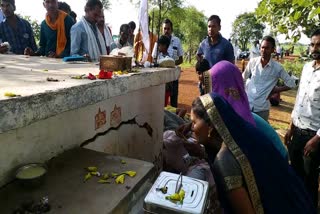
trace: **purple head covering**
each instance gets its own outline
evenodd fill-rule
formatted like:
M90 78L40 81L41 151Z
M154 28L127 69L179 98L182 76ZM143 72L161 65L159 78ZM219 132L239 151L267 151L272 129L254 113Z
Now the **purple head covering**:
M205 89L206 93L214 92L224 97L237 113L244 119L254 125L255 123L252 115L250 109L246 92L245 92L243 79L240 70L233 64L227 61L220 61L212 67L209 71L204 73L204 81Z

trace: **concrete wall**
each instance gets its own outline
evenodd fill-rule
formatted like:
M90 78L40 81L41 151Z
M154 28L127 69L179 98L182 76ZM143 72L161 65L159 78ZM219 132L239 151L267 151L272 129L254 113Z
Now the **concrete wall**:
M78 146L83 146L87 148L112 154L121 155L153 162L158 165L161 160L162 136L163 125L164 84L131 92L118 96L90 105L58 114L49 118L37 121L29 125L2 133L0 136L1 147L0 154L0 186L1 186L12 179L13 169L22 164L33 162L43 162L70 148Z

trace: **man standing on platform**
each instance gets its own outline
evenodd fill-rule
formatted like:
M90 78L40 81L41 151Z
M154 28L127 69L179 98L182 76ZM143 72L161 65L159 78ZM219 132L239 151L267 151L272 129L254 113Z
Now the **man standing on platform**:
M4 21L0 23L0 36L1 42L8 42L10 47L10 52L22 55L26 51L24 50L30 48L32 51L36 51L37 49L32 28L29 22L17 16L14 12L16 8L15 4L15 0L2 0L1 5L1 9L6 17ZM0 53L5 53L8 51L8 47L5 44L0 47Z
M246 85L246 91L251 110L253 112L257 114L265 120L268 121L270 108L270 104L269 99L272 94L279 93L290 89L296 86L295 81L284 69L281 64L273 60L271 56L275 49L275 40L270 36L265 36L262 40L260 51L261 53L261 57L251 58L245 70L242 75ZM279 79L283 79L285 86L275 87Z
M205 59L209 62L210 68L218 62L224 60L234 63L235 60L234 51L231 43L220 34L221 26L221 21L218 15L213 15L209 17L208 22L207 31L208 29L208 36L201 42L197 52L197 60L200 61L204 58Z
M297 173L305 183L307 189L310 193L316 208L318 205L318 183L319 173L318 169L320 162L320 146L319 148L320 140L320 28L312 34L311 39L310 50L313 60L305 65L302 71L299 88L296 99L294 108L292 114L292 121L289 129L285 136L285 142L288 147L291 164Z

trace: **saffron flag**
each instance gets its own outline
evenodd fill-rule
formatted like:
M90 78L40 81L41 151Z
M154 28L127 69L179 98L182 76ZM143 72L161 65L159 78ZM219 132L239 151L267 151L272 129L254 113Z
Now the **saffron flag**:
M144 45L146 53L143 54L149 55L148 54L150 50L149 32L148 25L148 0L141 0L139 14L139 21L142 37L142 41Z

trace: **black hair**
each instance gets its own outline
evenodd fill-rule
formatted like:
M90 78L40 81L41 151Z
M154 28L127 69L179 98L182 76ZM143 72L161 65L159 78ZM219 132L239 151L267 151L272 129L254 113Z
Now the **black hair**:
M262 41L266 41L271 43L274 49L276 47L276 43L274 38L271 36L266 36L264 37L263 37Z
M58 2L58 9L63 11L69 14L71 12L71 8L70 5L65 2Z
M212 21L216 21L219 26L221 25L221 20L219 16L217 15L212 15L208 18L208 22Z
M103 5L100 0L87 0L87 2L85 6L85 11L89 9L90 10L94 9L95 7L99 7L97 8L102 9L103 7Z
M129 26L132 30L133 32L135 30L136 26L135 22L134 21L130 21L128 24Z
M120 33L123 32L129 32L130 26L127 24L122 24L120 27Z
M165 36L166 35L162 35L158 40L158 42L159 46L160 44L164 45L168 48L170 45L170 41L169 37Z
M0 2L4 1L10 4L12 4L14 12L15 10L16 12L16 9L15 0L4 0L0 1Z
M195 66L196 71L199 75L200 74L210 69L210 65L208 61L209 60L203 59L202 58L199 62L198 60Z
M311 37L320 35L320 29L316 29L311 35Z
M77 14L73 11L71 11L69 15L73 18L76 19L77 18Z
M170 19L168 19L168 18L164 20L163 23L164 24L170 24L171 28L172 31L173 29L173 24Z
M198 97L193 101L192 105L192 109L193 113L199 117L200 118L204 120L207 124L207 125L212 126L212 123L205 108L202 103L200 97Z

